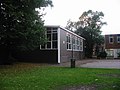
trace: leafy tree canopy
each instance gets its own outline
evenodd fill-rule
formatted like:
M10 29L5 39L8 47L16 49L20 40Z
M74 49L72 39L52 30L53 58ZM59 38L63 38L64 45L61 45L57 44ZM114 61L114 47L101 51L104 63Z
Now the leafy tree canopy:
M0 24L1 22L0 33L0 46L4 46L8 48L9 50L14 49L30 50L36 48L34 47L38 47L40 44L44 43L45 39L44 30L45 32L44 26L43 28L44 23L42 19L42 15L44 14L40 14L39 13L36 9L37 8L39 8L41 11L40 13L42 12L42 7L53 6L51 0L2 0L1 5L1 19Z
M101 27L107 23L102 21L102 20L104 16L105 15L101 12L95 11L97 12L91 11L93 10L89 10L86 12L87 11L83 12L83 14L78 18L80 19L76 22L73 22L69 20L67 25L66 28L71 30L75 29L75 30L74 32L80 35L86 39L85 42L86 46L85 51L85 53L87 57L91 57L93 52L93 46L95 45L99 45L104 42L104 39L102 35L101 34L101 30L99 29L103 28Z

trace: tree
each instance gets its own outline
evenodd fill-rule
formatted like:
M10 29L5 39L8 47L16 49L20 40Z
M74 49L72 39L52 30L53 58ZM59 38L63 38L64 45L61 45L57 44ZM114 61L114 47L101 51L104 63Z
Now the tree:
M68 19L67 24L65 28L71 31L72 31L76 28L74 28L74 23L76 22L72 22L70 19L69 21Z
M102 35L101 36L101 32L100 30L105 23L106 25L106 22L103 22L102 19L104 16L105 15L101 12L97 12L99 11L94 12L91 10L86 11L88 12L82 12L84 13L80 16L79 21L75 22L72 22L73 28L76 29L75 32L76 33L85 38L86 39L85 42L85 47L86 45L85 51L85 55L88 57L92 57L93 49L94 45L99 45L104 42L104 39ZM69 28L71 26L65 26Z
M0 47L2 48L4 47L6 52L7 52L6 56L9 56L12 51L15 50L32 50L39 46L40 44L44 43L45 39L45 35L44 33L45 29L44 27L44 23L42 19L43 14L39 14L42 12L42 7L53 6L51 0L3 0L1 3L1 19L0 24L1 22L0 33ZM40 13L35 9L38 8L41 10L41 12Z

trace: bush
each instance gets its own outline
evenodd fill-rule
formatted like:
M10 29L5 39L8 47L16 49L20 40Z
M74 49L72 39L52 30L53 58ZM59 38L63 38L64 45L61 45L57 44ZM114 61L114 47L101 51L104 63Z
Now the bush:
M100 52L99 52L97 56L99 58L106 58L107 57L107 53L104 51Z
M118 57L120 57L120 51L118 54Z

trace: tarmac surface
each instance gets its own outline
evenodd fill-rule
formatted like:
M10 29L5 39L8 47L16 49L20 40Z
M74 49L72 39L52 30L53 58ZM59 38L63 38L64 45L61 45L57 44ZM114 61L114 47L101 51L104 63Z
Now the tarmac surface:
M95 62L85 63L87 64L80 65L80 67L93 68L113 68L120 69L120 60L96 60Z
M111 68L120 69L120 59L109 59L111 60L105 59L86 59L88 60L83 60L75 61L75 67L79 67L88 68L110 68L113 69ZM64 62L66 63L62 63L56 66L70 67L71 66L71 62Z

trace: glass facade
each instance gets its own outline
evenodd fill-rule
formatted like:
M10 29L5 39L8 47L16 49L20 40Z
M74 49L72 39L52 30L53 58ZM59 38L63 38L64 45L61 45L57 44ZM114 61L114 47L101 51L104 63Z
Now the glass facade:
M70 34L67 34L67 49L71 50L72 49L72 45L71 36Z
M67 34L66 36L67 40L67 50L81 51L83 51L83 39L80 38L76 36L72 35L68 33Z
M58 43L57 38L58 40L57 28L45 28L47 29L46 34L47 40L47 44L43 45L41 45L41 49L57 49L58 47L57 48L58 44L57 46Z
M46 28L47 30L46 31L47 43L44 45L40 45L40 49L58 49L58 28L52 28L54 27L50 28ZM83 51L83 39L73 34L66 32L65 31L66 35L64 39L66 39L66 41L64 43L66 42L67 48L67 50L82 51Z

